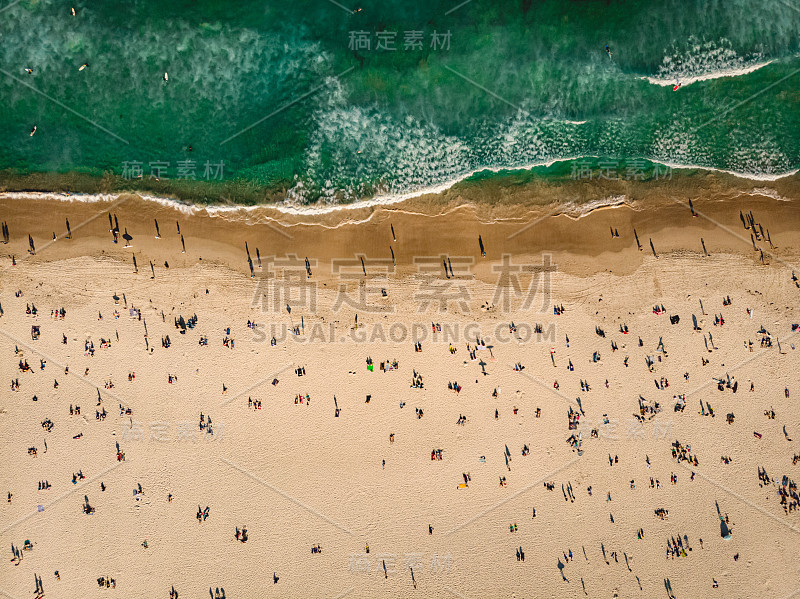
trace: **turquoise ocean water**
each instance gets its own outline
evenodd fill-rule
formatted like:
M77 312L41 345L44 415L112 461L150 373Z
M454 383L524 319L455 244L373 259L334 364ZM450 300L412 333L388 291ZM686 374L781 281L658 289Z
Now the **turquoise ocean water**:
M600 156L623 164L640 158L671 164L711 167L754 176L788 174L800 166L800 2L772 0L563 1L509 0L440 1L314 0L239 2L133 0L125 3L42 0L4 1L0 6L0 163L3 175L50 172L131 177L235 181L253 188L278 189L293 202L347 202L376 195L402 194L451 182L483 168L519 168L560 159Z

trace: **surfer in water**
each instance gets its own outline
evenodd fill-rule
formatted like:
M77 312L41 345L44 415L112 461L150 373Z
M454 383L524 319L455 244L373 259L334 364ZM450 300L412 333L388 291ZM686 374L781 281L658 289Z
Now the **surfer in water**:
M605 47L605 51L610 59L612 59L612 56L610 48L608 44Z
M681 86L682 85L679 80L680 79L676 79L676 83L674 87L673 86L673 91L677 91Z

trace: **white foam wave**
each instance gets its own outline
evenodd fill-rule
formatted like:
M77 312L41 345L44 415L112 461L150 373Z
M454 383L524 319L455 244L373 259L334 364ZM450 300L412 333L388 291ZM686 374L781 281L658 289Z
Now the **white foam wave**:
M792 176L798 173L799 169L795 169L787 172L774 174L773 173L767 174L764 173L760 174L742 173L736 171L704 166L678 164L667 162L660 162L674 170L686 169L687 170L700 170L718 172L728 174L743 179L758 181L776 181L780 179Z
M758 188L754 188L748 192L742 192L743 195L758 196L768 197L775 200L785 202L791 201L790 199L780 195L776 190L763 187Z
M683 77L647 76L639 77L652 84L662 86L674 86L677 79L683 87L696 82L727 77L734 77L748 74L760 69L774 62L774 60L770 60L743 67L722 69L691 76Z
M237 213L246 213L265 208L269 208L288 215L323 215L345 210L353 210L397 204L423 195L443 193L458 183L480 172L523 172L538 167L548 167L557 163L592 157L583 156L558 159L523 166L505 167L488 167L475 169L447 182L405 193L384 195L347 204L311 205L307 206L295 205L286 201L282 203L244 206L226 205L197 205L174 199L134 192L123 194L95 194L40 192L0 192L0 198L6 198L22 200L36 199L69 202L114 202L122 195L130 194L135 195L146 201L155 202L165 207L174 209L186 215L205 213L210 216ZM741 179L760 181L774 181L797 174L800 169L780 174L750 174L703 166L658 162L675 170L701 170L725 173ZM613 196L605 200L598 200L594 202L627 202L626 196ZM591 203L573 205L583 210L589 207L589 211L605 206Z
M642 77L652 84L663 86L672 86L678 80L682 86L705 80L745 75L762 68L774 61L764 59L763 53L755 53L742 57L735 51L731 42L724 38L714 41L703 41L695 37L691 37L683 43L674 45L671 55L665 56L655 75Z
M414 191L405 193L380 195L369 199L347 204L320 206L311 205L309 206L295 205L288 203L272 205L274 208L283 213L296 215L327 214L344 209L357 209L394 204L425 195L443 193L458 183L478 173L487 171L494 172L508 171L512 172L530 170L534 168L543 166L548 167L558 162L571 160L574 158L568 158L537 163L524 166L506 167L484 167L466 172L450 180L436 185L424 187Z
M33 199L44 200L53 200L65 202L72 202L95 203L104 202L111 203L117 201L121 195L135 195L146 201L151 201L166 207L174 209L186 215L194 214L206 207L189 204L175 199L134 192L126 192L118 194L91 194L60 192L1 192L0 198L7 198L19 200Z

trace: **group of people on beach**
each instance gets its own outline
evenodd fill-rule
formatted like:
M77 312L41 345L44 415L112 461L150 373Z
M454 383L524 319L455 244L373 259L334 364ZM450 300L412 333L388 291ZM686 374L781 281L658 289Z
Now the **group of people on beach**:
M597 393L589 383L590 377L596 384L595 372L586 369L598 369L604 366L601 356L601 352L593 347L584 349L585 353L579 358L575 349L566 364L560 361L558 368L566 368L567 373L573 373L576 368L572 358L574 358L582 375L579 381L580 392L584 399L582 404L580 397L577 401L577 410L571 404L567 412L566 433L570 435L565 439L570 448L582 456L601 436L598 432L598 428L602 430L601 424L591 430L588 442L579 426L587 420L583 405L587 403L587 411L591 411L592 406L588 405L585 394L592 392ZM800 500L796 483L787 474L773 478L768 476L765 468L759 467L758 474L761 487L771 487L786 515L796 513ZM616 328L612 326L607 333L601 325L595 324L593 342L609 344L611 352L605 355L607 361L619 360L625 369L629 367L627 355L622 358L616 352L625 353L628 349L623 341L609 338L614 335ZM644 426L663 416L662 411L662 401L646 399L639 394L638 408L634 414L637 424ZM671 457L679 463L692 470L689 481L694 481L695 473L693 469L699 466L697 455L693 452L691 444L675 440L671 445ZM501 466L494 473L499 479L499 489L492 492L507 493L514 489L516 481L511 473L511 452L506 444L504 454L505 471ZM669 537L666 546L666 559L674 559L678 557L687 557L693 549L689 542L688 535ZM655 356L645 355L643 360L648 372L653 372L667 361L668 356L663 339L659 337L658 346L653 338L649 343L649 347L655 347ZM32 332L32 340L41 342L42 335L49 335L52 328L64 324L67 313L64 307L51 310L51 318L57 322L48 324L43 330L41 325L34 325ZM620 451L623 455L623 460L616 454L608 453L609 467L615 470L628 468L651 469L650 457L646 456L644 463L630 464L624 452ZM713 325L721 327L727 323L726 331L736 323L736 314L731 307L733 302L727 294L722 301L723 306L730 310L727 322L722 313L713 315ZM455 425L463 427L470 421L468 432L474 426L484 424L491 419L491 409L487 408L484 414L473 415L469 420L459 411ZM197 314L193 314L190 318L175 317L174 324L180 335L187 335L196 328L199 328ZM480 337L471 342L466 343L466 352L470 362L477 361L479 351L487 349L486 341ZM510 359L504 367L505 376L527 377L529 372L521 359L515 359L513 366L509 369ZM424 389L422 369L428 367L428 363L422 363L419 373L416 368L412 368L411 394L424 395L418 391ZM222 346L232 350L236 348L232 328L227 326L217 331L217 342L221 336ZM686 394L673 394L675 418L697 417L684 412L686 401ZM576 481L574 490L572 481L566 481L562 486L562 492L565 502L575 503L577 490L581 485ZM515 417L521 419L521 414L525 414L528 406L520 401L512 406L510 402L502 406L504 416L510 412ZM727 377L718 379L718 390L723 391L730 391L735 394L738 388L738 382L728 375ZM649 386L649 379L654 381L657 393L667 389L671 386L666 375L656 377L648 375L648 393L654 393ZM399 371L401 362L397 359L385 359L379 362L379 371L384 372ZM199 421L199 429L207 434L214 434L212 419L201 411ZM161 348L166 351L174 352L173 346L180 347L183 338L179 337L172 341L168 334L163 334ZM18 366L23 378L37 376L25 357L19 357ZM557 555L562 577L566 580L564 568L573 568L573 556L571 548L568 553L563 552L563 564ZM536 450L536 444L531 442L521 442L521 450L519 444L509 443L515 451L519 451L523 457L531 454L532 449ZM772 349L774 336L769 333L762 327L758 332L761 337L761 348ZM461 397L453 397L453 401L461 401L465 395L460 395L465 388L456 380L448 380L447 388ZM249 533L246 526L235 526L235 539L243 544L249 541ZM84 358L89 359L95 356L95 344L92 338L87 337L84 342ZM642 481L641 477L631 478L626 475L621 484L626 494L629 480L630 492L637 492L636 480ZM197 519L199 524L205 522L210 514L210 506L203 508L198 504ZM310 393L295 393L294 403L310 406ZM113 577L104 576L97 579L100 587L113 588L117 585ZM660 520L669 520L669 508L659 507L654 510L654 517ZM431 460L436 462L445 460L445 451L441 448L433 448L431 452ZM26 302L25 315L32 318L37 318L38 310L33 302ZM709 402L701 403L700 415L714 418L714 412ZM248 396L248 409L262 410L262 400ZM40 422L45 435L52 432L55 425L49 417ZM470 472L462 472L463 483L459 482L458 489L467 489L472 481ZM215 589L209 588L212 599L225 599L225 589L220 587ZM564 389L569 389L571 384L577 390L575 375L565 374L566 381L563 377ZM649 488L661 491L660 480L658 476L649 476ZM106 350L112 347L111 338L99 337L99 349ZM553 316L562 316L566 311L564 304L553 304ZM94 513L94 508L90 505L88 496L84 496L83 512L88 515ZM72 484L76 485L87 477L80 470L72 475ZM516 561L525 562L525 553L521 545L515 548ZM132 417L132 409L120 403L120 417ZM661 315L667 312L660 302L652 306L652 314ZM306 367L302 365L294 365L294 372L299 377L306 377ZM96 421L104 421L108 414L103 406L102 409L96 409ZM491 399L497 406L501 404L499 388L495 388L491 395ZM198 343L202 346L208 345L208 337L198 331L194 334L199 339ZM52 487L48 480L39 480L38 491L46 491ZM374 361L368 354L365 359L367 372L374 372ZM720 462L723 466L734 464L734 459L729 455L722 455ZM70 404L69 412L70 416L80 416L80 406ZM424 410L431 410L433 414L440 406L434 402L427 402L424 406ZM142 312L138 309L130 308L130 317L142 320ZM116 458L119 462L125 459L125 455L117 442L116 449ZM447 350L450 356L456 356L458 349L453 343L448 343ZM249 330L254 330L259 326L254 319L248 318L246 326ZM619 332L623 335L629 335L629 324L619 324ZM442 325L438 323L431 323L432 331L435 335L442 332ZM11 380L11 389L18 392L20 388L19 377ZM520 527L509 519L509 533L517 533ZM763 413L771 421L776 418L775 412L771 407ZM637 540L645 540L644 527L639 527L636 534ZM422 405L415 408L416 420L421 419L424 414ZM37 446L29 445L28 452L33 458L38 456ZM167 378L167 384L176 384L179 377L170 373ZM544 482L545 491L553 491L556 485L553 481ZM311 554L318 554L322 552L322 545L316 544L311 547ZM294 335L301 335L305 325L293 325ZM512 321L507 325L509 332L516 333L519 326ZM555 346L550 352L551 362L545 364L556 366ZM561 395L561 385L556 379L552 386L555 393ZM604 412L601 422L603 426L609 425L612 419ZM143 494L142 486L137 483L138 488L134 493L138 502ZM672 325L677 325L681 322L679 316L676 314L669 317ZM107 392L115 387L110 378L105 381L104 387ZM17 565L22 558L18 548L12 547ZM422 352L422 342L415 341L413 347L415 353ZM726 419L728 424L733 426L736 421L731 410ZM453 359L445 356L444 343L439 347L434 346L434 352L438 351L447 359ZM677 485L678 475L671 471L670 480L671 485ZM333 396L336 417L340 416L340 408L335 396ZM113 230L115 243L119 236L119 226L115 222ZM602 489L606 494L606 503L611 503L612 498L611 490ZM709 353L716 350L713 338L708 334L710 345ZM609 513L609 518L602 517L606 525L609 519L615 525L614 513ZM500 409L492 405L495 420L499 419ZM40 372L46 369L47 360L43 358L40 361ZM128 380L132 383L136 378L134 371L128 371ZM388 433L389 444L393 446L395 438L394 433ZM682 386L680 375L683 368L678 371L676 387ZM173 586L170 592L171 599L177 599L178 595ZM592 497L592 485L585 483L588 496ZM471 380L462 380L468 392L471 388ZM67 344L67 335L62 331L58 331L62 336L62 343ZM784 399L789 400L789 387L784 387ZM485 478L476 475L476 483L479 487ZM686 369L682 381L689 381L690 373ZM537 418L541 417L542 409L537 407L534 414ZM643 338L639 336L638 347L643 349L644 343ZM793 458L794 465L800 460L800 454L795 454ZM536 507L532 507L532 520L537 517ZM128 242L132 239L125 230L123 237ZM366 403L370 403L373 394L366 394ZM429 535L433 535L433 524L428 524ZM479 463L486 464L486 456L480 456ZM616 562L617 558L616 550L609 554ZM659 492L658 497L668 496L670 492ZM540 333L544 330L538 323L535 330ZM98 407L101 407L101 396L98 388ZM570 348L569 336L565 336L567 349ZM610 389L610 381L605 379L605 388ZM692 330L699 332L700 327L695 323ZM381 467L385 468L387 460L381 459ZM701 363L704 367L709 362L703 357ZM464 362L467 368L475 369L477 367ZM22 550L31 550L27 541ZM399 402L402 409L405 405L405 401L401 398ZM8 491L8 501L10 504L13 494ZM748 307L747 312L748 317L752 318L752 311ZM274 378L272 387L277 387L278 379ZM271 346L277 345L277 341L274 337L271 342ZM668 459L665 443L663 457ZM277 584L278 576L274 573L273 582ZM227 393L227 386L223 383L223 394ZM41 585L37 583L37 591L43 592ZM752 342L745 346L752 352ZM15 358L21 355L21 351L17 348ZM291 393L283 399L288 402L291 397ZM588 336L591 336L591 328L587 325ZM604 558L605 558L605 545L601 545ZM164 314L162 310L162 322L167 322ZM639 489L647 487L647 483L639 485ZM727 523L727 514L720 519ZM755 432L756 438L760 439L762 434ZM784 425L784 435L789 439L788 434ZM101 482L101 491L105 491L105 485ZM85 369L84 377L88 376L88 368ZM703 543L701 538L698 542L703 549ZM102 320L102 314L98 313L98 320ZM119 314L115 311L114 318L119 318ZM65 376L69 373L68 366L65 370ZM164 379L160 378L160 384L164 385ZM599 495L599 501L602 501L602 491ZM559 427L565 426L561 419ZM115 304L120 299L115 295ZM81 438L83 433L72 438ZM260 254L256 255L260 265ZM749 389L754 390L752 381ZM597 382L597 387L603 388L601 384ZM666 473L662 472L660 476L664 478ZM627 563L628 555L623 554ZM58 389L58 381L53 388ZM474 488L463 493L473 492ZM310 267L307 275L311 277ZM594 473L588 474L590 480ZM173 495L169 493L170 503ZM545 386L549 388L549 379ZM153 352L148 343L148 350ZM37 395L32 398L37 402ZM487 310L490 303L486 302ZM443 385L437 389L443 390ZM47 452L46 440L44 446ZM453 455L448 450L447 455ZM559 418L563 418L563 411ZM448 425L452 426L452 419ZM714 585L718 584L714 578ZM354 369L359 367L353 364ZM147 548L146 542L142 545ZM425 370L427 377L427 373L431 370ZM511 559L507 553L506 558ZM518 405L522 406L521 411ZM603 380L602 375L599 380Z

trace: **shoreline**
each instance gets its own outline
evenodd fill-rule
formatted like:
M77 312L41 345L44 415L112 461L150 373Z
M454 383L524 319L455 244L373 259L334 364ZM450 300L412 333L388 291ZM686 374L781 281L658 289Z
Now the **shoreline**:
M301 205L288 201L290 189L254 188L251 184L234 180L206 182L180 180L172 181L139 181L142 189L131 186L132 181L108 174L98 177L77 173L46 173L18 174L0 173L0 195L19 197L91 202L104 200L108 197L134 194L148 200L210 211L256 210L260 208L271 208L288 215L323 215L337 212L400 204L419 198L451 195L476 184L499 185L518 179L535 186L562 187L578 189L602 175L603 157L588 155L552 160L519 167L483 167L463 174L455 179L418 190L396 194L382 195L347 203L318 203ZM714 173L732 186L740 187L748 182L780 185L796 183L800 191L800 168L779 174L749 174L712 167L679 164L668 161L661 162L644 159L648 169L662 167L669 170L669 179L690 184L699 177ZM579 178L572 178L567 168L571 165L573 173L577 164L587 165L593 180L585 181L586 172ZM641 182L650 183L652 178L645 175L641 181L618 178L609 180L635 187ZM241 185L247 191L236 197L236 188ZM609 159L618 167L627 160Z
M565 200L557 187L523 186L521 191L507 181L503 188L479 184L436 196L422 196L399 204L363 207L323 214L286 214L273 207L214 209L128 195L96 197L92 202L75 202L66 197L36 199L34 205L23 195L0 194L0 212L10 225L11 241L1 249L6 258L45 261L89 255L110 257L130 264L135 255L140 265L165 263L180 244L176 220L185 239L186 254L178 256L176 266L209 261L248 274L245 246L262 257L293 255L317 260L319 276L331 278L333 259L359 256L380 261L393 260L397 276L413 275L421 256L460 256L473 261L476 277L490 283L494 274L489 264L505 255L529 257L547 253L567 273L584 276L603 271L629 275L651 254L649 239L659 255L694 253L702 257L701 237L710 253L740 255L758 261L738 213L752 211L770 234L776 249L767 248L769 262L794 260L800 244L800 219L789 186L730 188L719 175L707 174L700 187L674 186L675 181L641 184L639 189L616 194L600 185L582 187L585 194ZM131 248L110 244L108 219L112 213L133 237ZM36 256L26 256L29 234L40 251ZM480 235L487 248L487 258L481 258L478 241ZM65 219L70 221L74 239L67 241ZM156 241L154 219L160 223L162 239ZM693 218L686 202L690 201L701 216ZM620 231L620 238L611 238L609 229ZM641 251L637 251L634 230L638 235ZM397 233L397 241L392 241L391 229Z

